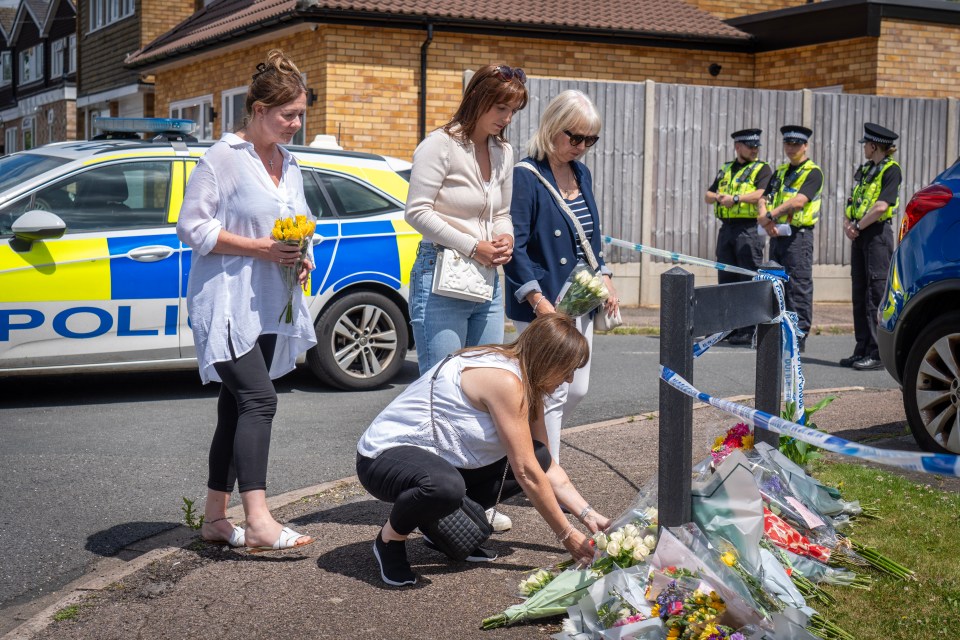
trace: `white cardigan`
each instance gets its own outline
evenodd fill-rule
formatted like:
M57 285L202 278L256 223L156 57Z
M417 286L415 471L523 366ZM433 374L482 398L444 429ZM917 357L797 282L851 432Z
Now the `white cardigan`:
M468 255L473 249L477 240L488 240L500 234L513 235L513 225L509 210L512 194L512 170L514 162L512 147L490 135L488 141L491 163L491 179L488 186L483 181L476 158L474 144L468 139L460 141L439 129L427 136L415 150L404 219L427 240ZM488 225L491 210L493 214L493 226Z

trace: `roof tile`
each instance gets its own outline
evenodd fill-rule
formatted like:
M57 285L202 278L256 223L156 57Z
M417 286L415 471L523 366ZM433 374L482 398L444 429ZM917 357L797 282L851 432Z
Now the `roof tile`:
M313 13L324 16L337 12L384 17L393 16L421 17L518 29L560 29L572 32L608 32L612 35L674 40L747 42L749 35L725 23L715 16L681 0L591 0L588 12L582 0L407 0L220 0L207 6L170 31L127 58L126 63L135 65L175 56L272 22L294 19L296 9L301 16Z

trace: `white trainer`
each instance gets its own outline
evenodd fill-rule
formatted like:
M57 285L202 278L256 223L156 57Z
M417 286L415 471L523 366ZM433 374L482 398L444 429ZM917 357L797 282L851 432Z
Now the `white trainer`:
M489 522L492 516L492 527L495 532L503 532L512 528L512 522L509 517L497 510L493 508L484 511Z

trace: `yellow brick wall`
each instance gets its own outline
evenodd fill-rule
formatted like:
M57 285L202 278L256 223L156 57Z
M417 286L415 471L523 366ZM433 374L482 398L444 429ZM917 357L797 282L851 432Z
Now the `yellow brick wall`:
M939 25L901 20L883 20L878 51L877 94L886 96L943 98L960 96L960 68L957 64L957 59L960 54L960 25Z
M729 1L723 0L688 0L689 3L703 10L711 13L725 20L730 18L748 15L806 4L806 0L733 0Z
M144 46L170 30L178 24L192 15L196 10L195 0L139 0L140 6L140 45Z
M878 38L865 37L852 40L801 47L779 51L759 53L756 57L756 81L755 88L793 90L841 85L844 93L877 94L877 81L876 64L878 45Z

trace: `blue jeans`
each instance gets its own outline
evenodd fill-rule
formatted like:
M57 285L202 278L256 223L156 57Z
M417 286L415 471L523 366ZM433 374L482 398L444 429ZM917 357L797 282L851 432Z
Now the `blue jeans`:
M411 271L410 286L410 309L411 321L421 376L449 354L463 347L502 343L504 334L504 318L502 294L499 278L495 278L493 299L488 302L478 303L432 294L432 285L438 249L433 243L424 241L419 245L418 254Z

